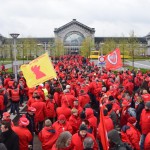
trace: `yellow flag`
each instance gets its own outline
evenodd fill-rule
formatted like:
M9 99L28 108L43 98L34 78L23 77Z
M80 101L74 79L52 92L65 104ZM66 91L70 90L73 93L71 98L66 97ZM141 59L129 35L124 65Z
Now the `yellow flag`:
M36 86L50 79L55 78L57 77L56 73L51 62L47 53L46 53L42 55L32 61L28 64L26 64L22 65L20 69L22 70L20 71L22 71L27 83L28 87L31 88Z

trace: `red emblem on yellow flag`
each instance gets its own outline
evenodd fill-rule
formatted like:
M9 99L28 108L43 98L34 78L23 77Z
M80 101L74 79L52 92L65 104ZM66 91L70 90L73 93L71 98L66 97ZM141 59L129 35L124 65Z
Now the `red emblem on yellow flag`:
M47 53L44 54L30 62L29 64L25 64L20 67L22 68L20 68L23 73L24 76L27 82L28 87L31 88L36 86L50 79L55 78L57 77L56 73L51 62Z

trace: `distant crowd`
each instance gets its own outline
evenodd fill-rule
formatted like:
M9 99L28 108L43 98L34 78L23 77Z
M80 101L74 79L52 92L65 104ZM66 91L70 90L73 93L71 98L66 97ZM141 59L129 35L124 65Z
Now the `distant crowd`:
M8 74L5 70L5 66L1 69L0 76L0 114L1 122L0 145L0 150L34 150L34 137L37 135L42 146L42 150L105 150L101 132L105 129L108 142L104 144L109 147L108 150L150 150L150 70L143 74L139 68L136 72L135 70L113 71L100 68L92 62L79 55L65 55L53 63L57 75L57 79L53 79L45 82L35 87L31 88L27 86L26 81L21 71L19 72L17 81L15 81L13 74ZM12 115L16 115L19 119L17 124L11 120ZM20 111L21 107L25 109L26 113L21 116ZM100 125L102 116L104 120L104 128ZM99 113L101 108L104 113ZM10 105L10 111L8 111L8 105Z

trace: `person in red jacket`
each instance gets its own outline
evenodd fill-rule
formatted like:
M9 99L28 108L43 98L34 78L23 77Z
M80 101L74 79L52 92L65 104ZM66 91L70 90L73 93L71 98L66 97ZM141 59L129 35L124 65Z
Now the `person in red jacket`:
M114 125L112 120L108 114L108 110L106 109L105 108L103 112L104 116L104 121L107 133L112 130L114 129ZM99 129L100 127L100 122L98 127Z
M19 139L19 149L22 150L28 150L28 145L30 148L30 145L29 144L32 139L33 138L31 133L30 132L27 128L28 123L29 125L29 121L25 116L24 114L19 120L19 126L13 126L12 128L14 132L18 135Z
M14 82L13 85L14 88L10 90L11 104L11 113L15 114L15 110L17 113L18 116L19 114L19 108L20 96L20 92L17 86L17 82Z
M144 149L144 143L146 135L150 132L150 102L147 102L145 105L145 109L143 109L141 114L140 119L141 133L142 133L140 141L140 148L143 149Z
M148 90L143 90L143 91L142 97L145 104L147 102L150 101L150 94L146 91Z
M150 150L150 132L149 132L146 137L145 140L144 146L144 150Z
M132 117L130 117L129 119L128 117L128 122L126 126L125 124L127 130L125 132L127 139L126 140L124 139L121 141L126 142L129 144L132 144L130 145L134 148L132 149L139 150L140 150L139 141L140 143L140 137L141 135L137 128L135 127L137 120L136 122L136 118Z
M72 150L83 150L84 149L83 146L83 142L85 138L90 137L93 139L94 143L94 145L93 150L98 150L98 146L95 139L93 135L87 132L87 128L86 125L82 124L81 124L78 132L72 136L71 147L72 145Z
M83 110L83 108L81 107L79 102L78 99L75 99L73 103L73 108L76 108L78 111L79 116Z
M64 131L70 131L68 132L72 133L72 127L66 119L66 117L62 114L57 118L59 119L55 122L53 124L54 129L58 132L58 134L62 133Z
M61 107L57 107L56 111L57 115L57 119L61 114L65 115L66 119L69 120L69 118L71 115L71 110L72 109L68 108L68 102L67 101L63 101L62 106Z
M42 145L42 150L50 150L56 141L58 137L58 135L56 131L52 126L52 122L48 119L46 120L45 121L45 125L43 129L39 132L38 136L40 141L41 141Z
M55 102L52 95L48 94L45 98L46 102L46 106L47 116L52 122L53 123L55 121L56 117Z
M85 112L86 118L89 122L90 126L93 127L93 132L95 137L96 137L97 127L97 119L94 115L94 112L92 108L86 108Z
M80 93L79 97L78 98L79 102L81 107L84 108L84 106L90 102L90 98L88 94L83 91L85 90L81 90Z
M41 101L40 95L36 95L35 100L31 105L32 108L33 106L36 110L34 119L35 123L35 127L36 133L37 133L42 130L43 124L44 119L45 119L47 114L46 110L46 106L45 102Z
M78 130L81 123L81 120L78 114L78 110L74 108L71 110L71 112L72 114L69 119L69 124L72 126L73 132L74 135Z
M6 106L4 104L4 100L3 89L1 87L0 92L0 118L2 118L2 115L4 111Z
M70 93L68 89L66 89L63 91L64 93L61 98L61 103L62 105L63 101L67 101L68 102L68 106L72 108L73 108L73 103L75 99L75 97Z

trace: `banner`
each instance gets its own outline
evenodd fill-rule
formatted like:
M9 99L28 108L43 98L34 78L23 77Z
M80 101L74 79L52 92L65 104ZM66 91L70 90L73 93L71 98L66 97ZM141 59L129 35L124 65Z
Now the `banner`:
M104 109L102 105L100 103L100 124L98 130L100 137L103 149L106 150L110 149L109 148L109 144L108 140L107 133L105 125L104 118L103 109Z
M50 79L56 78L57 76L50 59L47 53L46 53L42 55L32 61L28 64L25 64L20 67L22 68L20 68L23 73L24 77L26 80L28 87L31 88L36 86Z
M123 66L121 58L120 51L121 50L117 49L107 55L105 60L106 64L106 69L109 70L114 70L119 68Z

